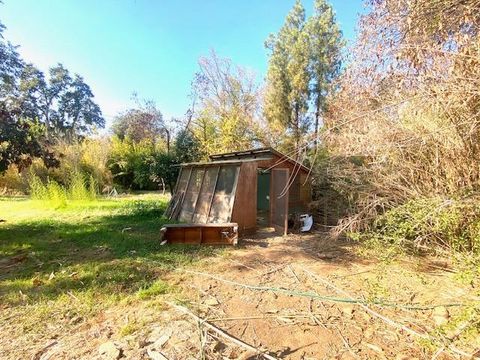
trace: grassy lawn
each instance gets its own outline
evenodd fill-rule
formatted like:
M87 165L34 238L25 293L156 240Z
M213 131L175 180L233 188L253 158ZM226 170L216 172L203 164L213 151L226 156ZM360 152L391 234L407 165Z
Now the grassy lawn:
M159 230L165 221L162 217L168 199L160 195L145 194L114 199L103 199L87 202L70 202L62 208L55 208L50 204L23 198L0 198L0 233L0 317L3 322L13 317L22 331L40 333L47 328L49 323L69 322L87 318L119 302L148 301L174 289L162 279L178 266L185 266L213 254L217 249L206 247L159 246Z

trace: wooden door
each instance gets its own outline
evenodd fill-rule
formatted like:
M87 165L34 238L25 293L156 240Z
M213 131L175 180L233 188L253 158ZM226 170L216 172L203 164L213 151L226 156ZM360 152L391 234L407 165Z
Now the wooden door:
M289 175L289 169L273 169L271 179L271 198L270 202L271 210L270 209L271 222L276 231L285 235L287 234L288 226L288 197L289 195L287 187Z

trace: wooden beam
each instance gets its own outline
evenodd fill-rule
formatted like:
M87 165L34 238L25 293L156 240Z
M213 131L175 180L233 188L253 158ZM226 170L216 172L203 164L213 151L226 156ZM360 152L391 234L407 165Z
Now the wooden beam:
M215 196L218 179L220 171L221 166L218 166L213 189L212 196L210 200L210 204L209 205L207 214L206 221L208 224L208 220L210 216L211 208L213 201L213 200Z

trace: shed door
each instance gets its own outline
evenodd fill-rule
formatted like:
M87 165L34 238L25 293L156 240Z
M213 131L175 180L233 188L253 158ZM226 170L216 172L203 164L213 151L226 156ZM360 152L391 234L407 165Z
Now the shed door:
M272 169L272 194L270 203L271 205L271 221L275 230L285 235L287 234L288 224L288 192L287 188L289 173L288 169Z

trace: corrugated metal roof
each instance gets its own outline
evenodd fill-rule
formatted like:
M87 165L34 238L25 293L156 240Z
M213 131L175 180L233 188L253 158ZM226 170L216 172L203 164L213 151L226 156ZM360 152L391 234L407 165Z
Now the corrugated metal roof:
M255 159L242 159L222 160L218 160L207 162L198 162L184 163L179 165L183 167L196 166L216 166L224 164L237 164L247 162L255 162L261 160L267 160L271 158L257 158Z
M212 161L217 162L221 160L225 160L229 158L250 159L259 160L259 156L264 156L270 154L280 157L278 164L287 161L293 164L299 165L305 171L309 172L310 169L294 159L270 147L266 147L264 148L260 148L242 151L224 153L211 155L210 158Z
M247 162L266 160L271 160L274 154L280 158L276 164L280 164L287 161L295 165L300 165L301 169L309 173L310 169L292 158L272 148L268 147L266 148L262 148L240 151L218 154L209 155L211 162L194 162L181 164L182 167L195 166L211 166L225 164L233 164ZM275 168L275 165L271 166Z

